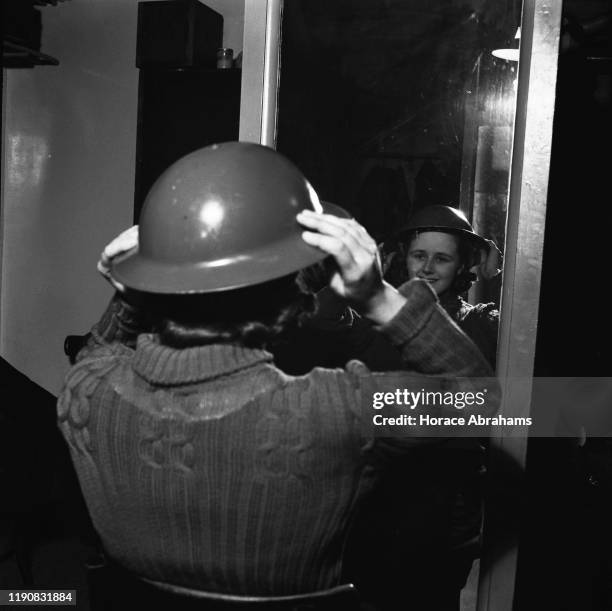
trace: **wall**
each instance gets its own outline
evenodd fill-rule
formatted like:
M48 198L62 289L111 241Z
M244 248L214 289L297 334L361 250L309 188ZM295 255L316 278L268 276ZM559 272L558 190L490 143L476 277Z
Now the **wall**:
M205 0L203 3L220 13L224 18L224 22L223 43L225 47L231 47L234 51L234 57L236 57L243 47L243 37L245 4L245 0Z
M60 59L60 66L4 70L2 230L2 266L0 298L0 352L4 358L47 390L57 394L67 367L62 345L66 335L86 332L102 310L112 292L94 271L102 246L131 222L134 182L138 72L135 65L137 2L130 0L73 0L43 9L43 52ZM238 51L242 48L241 16L244 10L243 0L207 1L208 5L225 15L225 43Z

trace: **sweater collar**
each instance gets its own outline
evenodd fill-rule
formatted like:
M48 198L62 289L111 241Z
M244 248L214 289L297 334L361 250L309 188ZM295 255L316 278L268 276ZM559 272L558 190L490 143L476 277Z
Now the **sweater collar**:
M155 335L146 334L139 336L132 364L134 371L148 382L158 385L177 385L198 383L235 373L241 370L272 361L272 355L264 350L247 348L233 344L215 344L183 349L177 349L161 345Z

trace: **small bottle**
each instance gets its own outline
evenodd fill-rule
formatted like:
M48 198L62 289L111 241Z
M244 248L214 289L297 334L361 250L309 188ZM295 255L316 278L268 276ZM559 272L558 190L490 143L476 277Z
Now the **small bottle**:
M216 63L217 69L231 69L233 66L233 48L219 48L216 55L217 59Z

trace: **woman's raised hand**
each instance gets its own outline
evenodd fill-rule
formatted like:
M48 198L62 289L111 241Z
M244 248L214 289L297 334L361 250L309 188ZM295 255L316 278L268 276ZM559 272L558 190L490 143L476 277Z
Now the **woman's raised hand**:
M481 277L485 279L490 279L496 276L501 272L502 254L494 241L487 239L489 247L488 251L482 248L481 255L481 262L478 269Z
M320 249L333 257L337 267L330 280L330 287L336 294L345 299L366 317L379 324L386 322L396 314L405 302L405 298L387 283L383 281L379 254L376 243L362 226L353 219L343 219L332 215L317 213L306 210L298 214L297 219L306 229L302 235L305 242Z
M115 289L121 292L125 292L125 287L111 277L110 270L113 259L137 247L138 245L138 225L134 225L121 233L108 244L104 249L97 264L97 268L101 275L111 283Z

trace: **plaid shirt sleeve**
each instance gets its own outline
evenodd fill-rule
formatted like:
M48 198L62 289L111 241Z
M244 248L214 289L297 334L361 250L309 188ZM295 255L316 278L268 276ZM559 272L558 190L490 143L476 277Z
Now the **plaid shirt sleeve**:
M500 398L500 388L488 363L476 346L451 319L439 304L435 293L426 282L418 279L407 282L398 289L408 301L391 321L379 328L400 351L404 370L380 373L370 372L362 362L354 361L346 366L354 381L352 385L360 391L356 404L360 406L361 435L367 438L375 438L379 447L388 451L402 450L415 444L426 444L461 435L463 428L422 425L415 427L398 427L391 423L372 426L373 413L394 417L419 413L440 417L460 416L465 413L455 408L454 404L427 404L414 411L412 407L401 403L393 403L374 411L373 399L376 393L380 395L410 388L416 391L451 393L475 393L487 388L487 401L478 408L478 414L491 417L498 409Z

